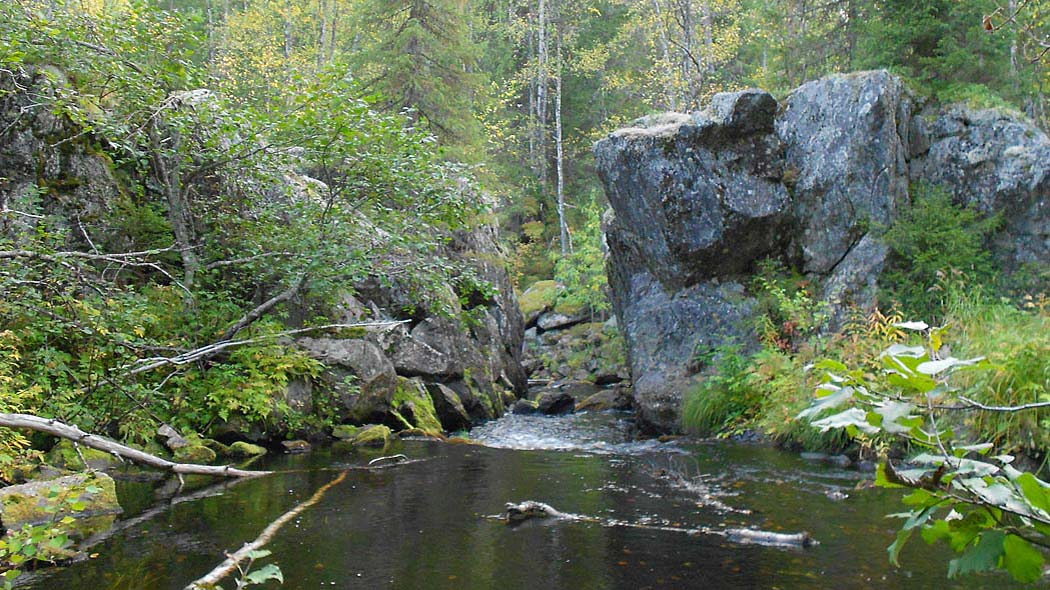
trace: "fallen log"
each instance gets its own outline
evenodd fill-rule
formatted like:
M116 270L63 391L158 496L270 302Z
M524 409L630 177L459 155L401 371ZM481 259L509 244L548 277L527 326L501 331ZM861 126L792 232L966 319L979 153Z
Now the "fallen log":
M736 543L753 544L776 547L792 547L805 548L815 545L816 541L806 532L791 534L778 533L766 531L749 529L730 529L726 531L727 539Z
M602 519L583 515L564 513L543 502L529 500L518 503L506 503L504 513L498 517L507 524L513 526L532 519L542 519L565 520L592 523L607 527L623 527L681 533L692 535L719 535L735 543L760 545L785 548L806 548L819 544L808 532L788 534L749 529L741 529L685 528L674 526L646 524L608 519Z
M190 474L226 477L254 477L271 473L267 471L253 471L237 469L229 466L218 466L178 463L124 445L104 437L87 433L74 426L51 419L25 414L0 413L0 427L32 430L71 440L76 443L95 449L110 453L120 458L181 475Z
M241 563L251 559L252 554L268 543L284 524L295 518L306 509L320 501L328 490L342 482L350 470L344 470L333 480L320 488L308 499L302 502L270 523L254 541L245 544L242 548L231 554L228 554L226 559L210 572L186 586L184 590L208 590L216 587L219 581L240 568Z

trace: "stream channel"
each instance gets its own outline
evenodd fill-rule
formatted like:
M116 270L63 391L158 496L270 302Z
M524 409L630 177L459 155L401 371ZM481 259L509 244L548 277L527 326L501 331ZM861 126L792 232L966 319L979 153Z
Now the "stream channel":
M558 417L509 415L474 429L470 437L479 444L453 444L420 440L401 441L381 454L403 453L411 460L379 470L361 469L378 455L331 447L303 455L273 456L251 467L281 471L275 475L192 490L157 506L155 484L119 482L125 514L117 532L91 550L96 557L66 568L54 568L32 576L27 587L42 589L179 589L216 566L224 554L255 538L265 526L351 466L347 479L283 529L267 547L285 576L283 588L500 589L725 589L1009 588L1013 584L1003 576L946 580L948 548L927 546L917 536L905 551L900 570L888 565L886 551L901 521L883 516L902 509L897 492L857 487L872 475L812 462L767 446L723 441L634 442L628 438L630 416L610 413L583 413ZM738 526L788 533L808 531L820 544L804 549L735 544L717 533ZM540 500L563 512L584 515L588 520L532 519L512 528L496 518L506 502Z

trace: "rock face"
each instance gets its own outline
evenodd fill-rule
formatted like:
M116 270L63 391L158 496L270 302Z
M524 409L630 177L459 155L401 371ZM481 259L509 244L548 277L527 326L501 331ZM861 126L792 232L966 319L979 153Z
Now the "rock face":
M46 99L72 86L65 74L53 68L37 67L27 69L25 73L13 74L7 71L0 74L0 129L4 130L0 145L0 209L22 211L41 209L69 228L77 228L67 239L76 243L84 239L84 232L92 230L99 216L112 206L122 190L111 173L111 164L107 156L90 147L91 138L83 134L67 119L51 112ZM24 236L35 229L35 222L31 219L5 215L0 218L0 232L7 237Z
M1006 268L1050 259L1050 226L1046 202L1050 191L1050 143L1043 132L1013 117L998 112L922 106L897 78L884 71L831 76L799 87L779 105L768 93L754 90L716 95L705 112L649 116L595 144L598 168L611 208L604 221L609 254L607 263L614 309L626 342L636 403L643 427L660 432L677 430L682 395L704 369L701 359L721 344L753 344L751 320L755 300L745 289L758 260L776 258L804 272L831 306L833 322L850 306L870 307L889 251L876 234L910 204L909 183L919 180L948 186L958 202L970 203L987 212L1001 211L1006 221L995 252Z

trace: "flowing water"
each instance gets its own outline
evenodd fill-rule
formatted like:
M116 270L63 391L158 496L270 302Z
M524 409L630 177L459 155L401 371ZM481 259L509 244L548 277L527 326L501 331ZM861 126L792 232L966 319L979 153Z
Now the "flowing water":
M428 589L725 589L1010 588L1010 581L1001 576L946 581L947 551L913 541L897 570L888 565L885 552L899 522L883 516L901 509L896 493L859 486L866 474L807 462L795 455L756 445L727 442L632 442L627 416L586 413L562 417L508 416L473 430L474 445L404 440L382 454L403 453L411 460L375 471L362 468L377 455L333 447L306 455L274 457L252 467L281 471L276 475L189 491L157 504L157 484L125 483L120 487L127 514L113 534L90 550L96 557L69 567L36 574L27 587L43 589L178 589L210 570L229 552L254 538L269 523L349 467L348 478L281 531L268 547L286 579L283 588ZM804 549L731 544L720 532L740 526L787 533L808 531L820 544ZM534 519L512 528L496 518L506 502L539 500L582 520Z

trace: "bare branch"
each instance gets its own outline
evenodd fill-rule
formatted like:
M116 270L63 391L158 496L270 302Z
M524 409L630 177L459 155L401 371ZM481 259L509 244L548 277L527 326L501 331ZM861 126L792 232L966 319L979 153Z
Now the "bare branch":
M178 474L195 474L228 477L252 477L269 474L269 471L247 471L225 466L217 466L176 463L121 444L104 437L87 433L74 426L53 420L25 414L0 413L0 426L11 428L32 430L68 439L77 443L149 466Z
M255 540L246 544L234 553L228 554L227 559L205 575L186 586L184 590L202 590L215 587L224 578L238 569L241 563L251 559L251 554L267 544L285 524L292 520L308 508L318 503L324 496L328 490L344 481L349 471L345 469L334 479L320 488L308 499L302 502L270 523Z

